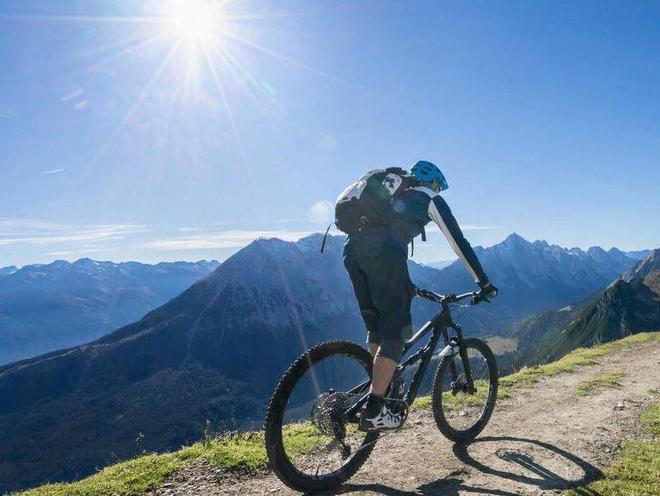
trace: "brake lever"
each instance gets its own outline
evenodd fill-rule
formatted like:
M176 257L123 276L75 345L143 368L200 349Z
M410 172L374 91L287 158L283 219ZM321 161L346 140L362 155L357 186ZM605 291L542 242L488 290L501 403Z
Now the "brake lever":
M480 294L478 294L473 297L471 301L472 305L476 305L482 302L483 301L488 303L492 303L492 301L485 296Z

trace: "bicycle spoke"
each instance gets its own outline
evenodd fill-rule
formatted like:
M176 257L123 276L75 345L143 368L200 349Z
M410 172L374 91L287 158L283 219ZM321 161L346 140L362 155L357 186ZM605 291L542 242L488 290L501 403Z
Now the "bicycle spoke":
M367 434L357 430L357 426L349 422L343 413L361 398L362 394L352 394L346 392L369 378L364 366L348 356L332 355L312 365L299 380L291 393L283 416L288 424L283 427L283 447L289 461L301 472L315 478L322 478L342 467L347 459L346 453L354 454L359 451ZM307 386L309 377L319 378L315 383L319 388L311 388Z
M456 371L456 381L452 381L450 372L445 373L442 402L444 416L447 423L451 428L457 431L464 431L470 428L479 421L487 404L490 390L489 376L490 372L486 358L476 349L472 348L467 351L471 374L476 391L472 393L469 390L467 377L463 362L459 354L453 357L453 365ZM447 371L451 368L447 367Z

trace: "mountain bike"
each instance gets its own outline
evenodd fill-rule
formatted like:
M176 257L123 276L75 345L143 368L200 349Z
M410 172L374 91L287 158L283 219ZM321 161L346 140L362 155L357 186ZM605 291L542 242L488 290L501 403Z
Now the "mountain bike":
M355 474L368 458L382 432L365 432L358 430L361 411L366 401L371 380L372 356L361 345L348 341L327 341L311 348L295 360L281 378L270 401L265 424L265 444L271 468L286 485L298 491L318 491L338 486ZM461 326L452 319L451 312L453 305L470 298L472 305L487 299L478 291L457 295L440 295L428 290L416 289L416 295L441 305L439 312L405 342L402 358L396 369L386 397L404 416L404 425L409 409L416 397L431 361L439 359L431 389L431 405L436 424L441 433L453 442L466 442L477 436L488 423L497 398L498 374L495 356L484 341L474 338L464 338ZM434 358L434 352L441 337L444 343L442 350ZM429 333L429 340L422 346L414 346Z

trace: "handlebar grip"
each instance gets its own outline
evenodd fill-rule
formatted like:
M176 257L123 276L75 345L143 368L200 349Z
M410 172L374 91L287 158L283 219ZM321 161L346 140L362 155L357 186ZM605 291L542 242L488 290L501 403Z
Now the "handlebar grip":
M482 294L482 291L481 291L473 297L471 301L471 304L476 305L483 301L488 303L492 303L492 301Z

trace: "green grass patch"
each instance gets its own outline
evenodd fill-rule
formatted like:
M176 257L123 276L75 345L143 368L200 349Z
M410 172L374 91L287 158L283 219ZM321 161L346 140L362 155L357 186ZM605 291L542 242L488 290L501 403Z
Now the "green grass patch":
M427 396L422 396L415 399L411 406L412 409L426 409L431 408L432 404L432 399L431 395L425 395Z
M586 380L580 383L576 388L576 393L581 396L584 396L596 393L605 389L620 388L621 386L620 381L623 376L621 373L608 373L606 374L602 374Z
M475 383L477 390L476 395L469 395L460 393L455 396L448 392L443 392L443 407L446 412L450 412L471 406L480 406L485 403L488 391L486 381L480 380ZM416 398L412 405L412 409L427 409L432 407L432 399L431 395ZM498 399L507 399L512 396L506 387L498 386Z
M236 471L256 471L265 469L267 465L267 458L264 443L264 432L249 432L247 433L227 435L210 441L196 443L179 451L186 454L188 459L205 459L215 466Z
M185 460L185 454L179 452L157 455L146 455L115 465L108 467L94 475L78 482L67 484L50 484L20 493L20 496L138 496L159 485L170 475L182 468Z
M267 469L268 463L264 440L264 433L260 431L227 435L205 442L199 442L173 453L146 455L108 467L96 474L80 481L72 483L51 484L23 492L16 496L140 496L161 484L172 474L178 471L190 460L207 459L212 465L229 470L254 472ZM294 458L310 453L329 442L332 438L320 434L311 422L301 422L288 425L283 434L285 447L289 455ZM355 426L349 433L356 431Z
M574 350L557 361L548 364L524 368L515 373L500 379L500 384L513 388L523 388L532 386L543 377L549 377L565 373L573 372L577 367L591 365L598 363L598 359L617 350L629 348L637 345L655 341L660 342L660 333L641 333L595 347L589 348L581 348Z
M660 403L654 403L649 406L641 416L641 420L646 430L650 433L657 438L660 438Z
M568 496L657 496L660 492L660 403L655 403L650 405L641 417L642 424L647 431L656 437L651 441L635 441L627 444L616 463L605 471L603 479L592 483L587 486L574 489L567 492Z

